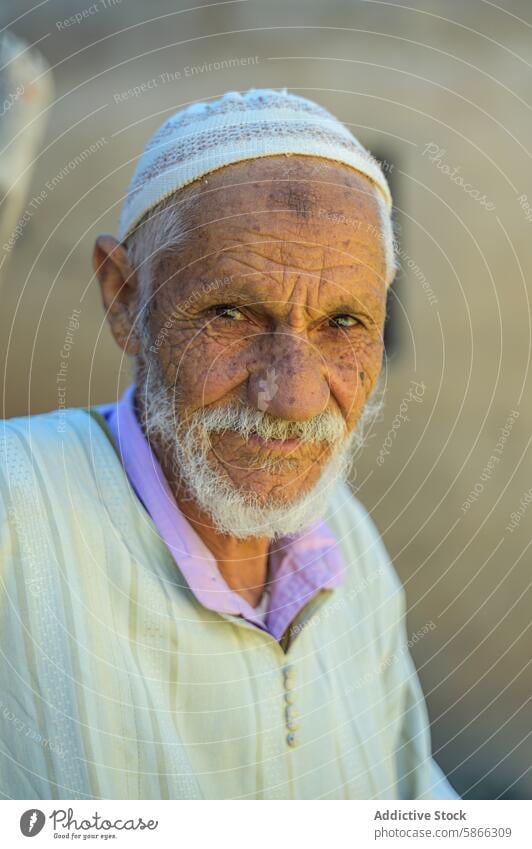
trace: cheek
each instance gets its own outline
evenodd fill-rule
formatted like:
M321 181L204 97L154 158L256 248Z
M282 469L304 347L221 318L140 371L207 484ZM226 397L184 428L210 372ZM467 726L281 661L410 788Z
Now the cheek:
M161 350L160 356L167 384L176 386L188 410L192 412L197 409L218 402L235 391L248 377L244 346L227 342L203 333L186 332L175 334Z
M383 344L381 339L363 338L355 340L353 344L339 347L328 359L329 379L331 392L350 428L358 419L365 403L376 383L380 372L383 352Z

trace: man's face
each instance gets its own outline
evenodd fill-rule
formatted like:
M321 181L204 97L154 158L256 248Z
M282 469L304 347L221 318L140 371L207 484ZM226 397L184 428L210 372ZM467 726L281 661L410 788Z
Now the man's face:
M370 181L340 164L298 156L277 156L230 165L192 185L193 205L185 221L186 239L156 258L148 274L145 268L133 269L125 249L109 236L98 237L93 258L113 334L124 351L137 357L137 401L141 422L179 501L180 494L212 520L219 531L237 536L282 536L309 525L324 509L329 488L346 473L360 415L376 384L381 366L386 296L386 269L379 207Z
M371 185L365 177L335 163L320 163L320 169L305 157L272 158L239 163L222 169L201 181L201 193L194 208L193 233L179 250L163 257L157 265L148 311L152 366L154 356L166 388L172 392L176 422L185 424L191 417L228 408L251 411L271 425L270 430L240 432L230 427L211 431L208 463L242 493L252 493L260 502L290 502L313 487L341 440L353 430L379 375L383 348L382 333L385 314L385 265L379 210ZM320 416L336 422L336 442L300 439L305 427Z

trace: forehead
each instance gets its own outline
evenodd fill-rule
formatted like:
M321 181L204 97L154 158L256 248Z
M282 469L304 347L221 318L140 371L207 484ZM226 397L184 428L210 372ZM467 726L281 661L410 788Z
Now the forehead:
M354 279L360 285L369 285L376 291L384 290L385 264L380 211L375 189L369 179L344 165L308 157L277 156L238 163L206 176L191 187L185 225L190 234L178 255L182 271L194 267L194 277L217 274L228 264L267 270L283 269L314 274L330 269L332 278Z
M245 211L249 213L269 210L291 212L300 221L309 220L321 211L324 226L328 219L322 206L336 205L349 213L345 218L353 224L362 220L374 223L380 229L379 209L376 198L377 190L366 176L342 164L305 156L273 156L236 163L206 176L195 184L195 217L198 224L205 224L213 220L215 213L225 212L225 216ZM337 223L341 219L331 216L329 220Z

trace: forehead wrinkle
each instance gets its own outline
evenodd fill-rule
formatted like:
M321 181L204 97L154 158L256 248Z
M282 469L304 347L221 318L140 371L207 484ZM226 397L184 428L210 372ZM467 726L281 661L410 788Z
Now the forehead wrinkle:
M181 275L190 274L197 278L206 283L212 279L212 274L216 277L223 277L226 270L222 264L225 258L257 273L264 273L273 269L263 267L262 261L272 266L280 266L280 270L314 273L331 273L337 271L351 270L355 265L374 270L373 266L363 260L359 252L355 253L327 244L320 244L298 240L274 239L263 239L250 242L243 242L226 246L194 258L184 264L173 254L168 253L161 257L158 267L159 271L164 272L165 282ZM317 265L306 264L303 269L300 264L295 265L282 257L276 258L260 250L260 246L275 246L281 252L289 245L305 248L305 256L312 252L321 252L322 256L328 252L336 254L346 259L343 263L326 262L324 257ZM245 248L246 256L257 257L259 261L256 265L250 259L244 258L242 252ZM186 285L186 281L180 281L180 285ZM214 266L211 273L210 265Z
M222 218L211 217L194 228L199 238L193 237L178 255L180 268L178 275L181 289L191 291L199 278L206 281L234 274L234 265L264 274L274 269L293 270L332 275L356 268L355 276L364 277L364 268L381 275L375 260L382 255L382 246L378 237L368 240L364 238L365 231L373 233L378 228L340 225L323 218L302 222L302 227L293 227L294 213L271 215L272 211L263 209ZM371 224L371 216L362 214L362 219ZM309 239L302 238L302 229L309 234Z
M332 249L328 246L319 246L303 243L305 247L313 247L322 251L325 258L318 264L302 268L289 263L281 256L278 260L271 257L265 257L260 251L248 250L245 259L242 253L241 248L250 248L250 244L232 245L202 256L180 268L178 272L170 275L170 279L176 281L178 294L184 299L191 296L195 290L203 286L207 287L206 298L211 299L211 295L218 297L227 297L230 292L238 293L231 284L238 279L245 281L243 294L248 297L251 289L259 301L261 296L259 286L264 286L268 279L268 287L283 289L294 275L301 279L313 279L323 288L331 288L326 285L338 286L344 290L355 290L361 298L370 294L382 296L380 275L376 282L360 277L356 270L370 269L374 273L375 269L360 257L338 248ZM330 264L325 261L326 251L333 251L346 257L345 264ZM262 244L277 244L281 252L284 244L283 240L252 242L254 248ZM235 270L233 264L248 270L243 274ZM251 261L250 254L261 258L256 264ZM211 287L213 280L220 280L222 285ZM261 283L255 283L259 277ZM351 275L346 280L346 274ZM201 300L201 294L196 300Z
M329 246L319 246L323 253L323 260L316 265L310 265L306 263L304 267L290 263L282 255L279 261L268 259L265 265L259 268L255 265L244 260L240 257L235 257L238 265L251 269L251 274L245 276L249 281L255 276L269 277L271 283L281 286L290 285L290 280L295 276L303 280L307 278L311 284L314 279L320 284L331 285L358 291L359 295L363 295L369 290L378 295L384 282L373 265L361 256L354 256L347 252L339 249L333 249L345 257L345 262L339 264L326 261ZM369 270L371 274L371 280L364 274L364 270ZM239 272L232 271L231 276L236 277ZM284 243L281 243L281 253L284 254ZM376 283L372 278L377 275Z
M364 253L373 253L369 248L364 251L359 250L355 252L325 243L318 243L314 240L310 241L284 238L282 239L261 239L248 242L241 242L224 247L212 252L208 259L216 262L225 258L255 270L259 270L253 262L243 256L242 251L255 256L269 264L278 265L283 268L317 273L325 270L332 271L339 269L351 268L355 263L373 269L359 254ZM285 256L290 253L290 247L297 249L304 248L304 253L297 255L297 265ZM338 258L345 258L345 262L328 263L325 259L327 252L338 254ZM269 246L278 252L278 256L268 255L267 250L260 250ZM311 264L309 260L314 260L315 264Z
M251 276L235 276L221 289L206 292L196 298L194 303L197 308L221 302L234 303L238 306L268 306L273 307L283 305L299 307L322 315L332 311L358 311L362 309L372 314L377 310L382 297L372 288L366 287L359 291L350 284L341 285L336 281L329 281L320 274L309 274L300 271L292 273L293 279L287 279L287 275L283 274L282 278L278 279L276 273L269 278L266 292L263 278L259 281ZM331 283L331 286L323 286L324 278L326 283Z

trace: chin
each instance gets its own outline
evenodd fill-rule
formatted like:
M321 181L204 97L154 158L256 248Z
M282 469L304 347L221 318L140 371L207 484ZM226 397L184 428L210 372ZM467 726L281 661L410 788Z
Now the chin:
M251 488L247 484L241 487L235 486L235 492L244 499L252 497L257 506L267 508L269 507L276 508L288 507L294 504L312 489L312 484L297 487L283 486L281 487L277 486L273 487L265 482L263 486L258 486Z
M252 495L265 504L287 504L297 500L306 492L312 489L320 478L323 470L320 464L294 461L290 466L288 460L284 461L285 468L274 460L274 468L270 467L271 458L262 467L258 462L256 467L250 467L244 474L230 466L223 464L218 464L218 469L225 474L234 488L244 497Z

